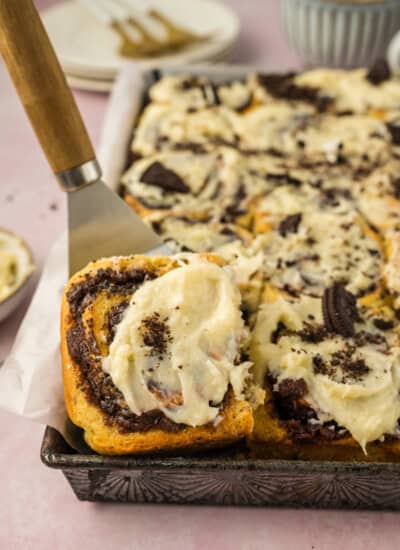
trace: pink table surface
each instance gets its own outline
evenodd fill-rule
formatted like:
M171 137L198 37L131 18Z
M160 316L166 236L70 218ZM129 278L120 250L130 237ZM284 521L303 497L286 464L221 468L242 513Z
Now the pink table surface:
M47 469L40 462L39 449L44 428L0 411L0 549L63 549L80 547L86 550L116 548L151 549L216 549L279 550L288 548L326 550L350 548L354 550L391 549L400 547L399 515L392 513L343 512L337 511L296 511L292 510L161 506L134 506L79 503L61 473ZM4 67L0 63L0 163L2 178L0 189L0 225L16 231L30 243L40 271L52 241L66 225L65 199L58 189L37 145L12 88ZM277 0L225 0L240 14L243 30L233 58L236 62L283 66L299 64L297 58L287 47L279 25ZM75 92L77 100L94 142L98 140L107 100L107 95L82 92ZM0 327L0 360L7 356L26 307L26 303ZM54 0L37 0L37 6L43 8L52 4Z

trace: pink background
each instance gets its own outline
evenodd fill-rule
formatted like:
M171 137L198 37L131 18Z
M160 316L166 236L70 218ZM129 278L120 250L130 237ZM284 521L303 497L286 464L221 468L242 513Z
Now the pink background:
M61 473L46 468L40 463L39 452L43 428L0 411L0 549L83 549L139 548L144 550L158 548L179 550L208 549L279 550L288 548L326 550L350 548L354 550L391 549L400 547L400 531L397 513L381 513L324 511L304 511L265 509L106 505L78 502ZM2 174L0 189L0 225L18 232L31 244L39 271L52 242L65 226L65 199L55 184L14 93L4 67L0 63L0 163ZM298 61L286 45L279 24L277 0L224 0L240 14L243 30L232 60L271 66L298 65ZM76 98L94 142L98 141L107 99L106 95L76 91ZM6 357L27 304L0 326L0 361ZM37 0L38 7L43 8L55 2L50 0Z

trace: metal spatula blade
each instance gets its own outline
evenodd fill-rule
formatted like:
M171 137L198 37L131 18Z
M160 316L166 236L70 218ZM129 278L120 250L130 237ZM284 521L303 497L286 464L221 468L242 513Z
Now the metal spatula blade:
M102 181L98 181L68 194L69 252L69 270L71 275L79 270L92 260L108 256L146 253L169 254L169 250L157 235L145 225L138 215L131 210L128 205L107 187Z
M169 254L169 250L162 246L162 242L123 201L100 181L101 173L90 139L54 51L32 0L21 0L15 1L0 0L0 49L23 105L49 162L63 189L68 192L70 275L74 274L91 260L114 255L123 255L153 251Z

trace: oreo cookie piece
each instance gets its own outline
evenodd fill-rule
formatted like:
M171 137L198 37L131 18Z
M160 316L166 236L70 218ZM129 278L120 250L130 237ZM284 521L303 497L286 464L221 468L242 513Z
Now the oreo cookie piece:
M394 322L391 320L387 320L380 318L374 318L373 321L374 326L378 329L383 331L390 330L394 328Z
M322 308L323 316L326 328L329 332L333 332L345 337L351 337L355 335L354 324L359 318L356 299L354 295L346 290L342 282L335 282L332 287L325 289L322 301Z
M159 187L164 190L169 192L186 193L190 193L190 188L177 173L165 167L164 165L157 161L151 164L141 175L141 181L145 183Z
M297 233L299 225L301 221L302 217L302 213L295 213L297 214L290 215L283 219L280 223L278 229L279 233L282 237L286 237L287 233Z
M390 79L391 77L391 71L389 65L385 59L378 59L370 69L365 78L372 84L376 86Z
M400 200L400 178L398 178L393 181L392 182L393 195L396 199Z
M259 83L272 97L292 101L302 101L313 105L321 112L325 112L333 101L332 98L321 95L321 90L310 86L303 86L297 85L294 81L295 73L291 72L286 74L272 74L258 73L257 78Z
M392 143L396 145L400 145L400 121L394 121L396 122L387 123L386 126L391 135L392 141Z

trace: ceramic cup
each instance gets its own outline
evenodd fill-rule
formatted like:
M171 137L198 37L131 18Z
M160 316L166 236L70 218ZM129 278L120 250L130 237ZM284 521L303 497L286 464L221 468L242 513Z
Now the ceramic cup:
M365 66L371 66L376 59L386 56L386 51L391 40L400 27L400 0L361 1L341 0L281 0L281 12L283 24L290 44L299 54L307 66L321 66L351 68Z

